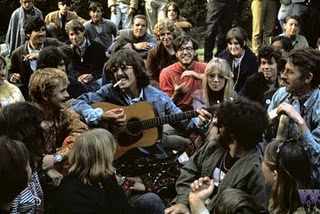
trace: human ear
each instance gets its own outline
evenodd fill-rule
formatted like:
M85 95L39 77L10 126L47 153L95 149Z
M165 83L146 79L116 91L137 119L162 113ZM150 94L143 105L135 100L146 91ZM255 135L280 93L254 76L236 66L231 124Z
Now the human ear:
M311 82L313 78L313 74L312 73L308 73L308 74L305 79L305 84L309 84Z
M277 170L273 170L273 180L276 182L278 179L278 174Z

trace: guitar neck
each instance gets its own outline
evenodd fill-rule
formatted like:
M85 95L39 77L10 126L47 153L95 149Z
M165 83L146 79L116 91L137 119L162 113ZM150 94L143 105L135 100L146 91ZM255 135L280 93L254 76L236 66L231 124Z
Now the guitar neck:
M198 115L197 111L193 110L189 111L187 111L175 114L167 115L162 116L154 118L143 120L139 121L141 122L144 129L146 129L161 126L165 124L173 123L177 123L181 121L193 118L198 116ZM207 108L206 109L206 110L211 112L212 110L216 109L216 106L213 107Z

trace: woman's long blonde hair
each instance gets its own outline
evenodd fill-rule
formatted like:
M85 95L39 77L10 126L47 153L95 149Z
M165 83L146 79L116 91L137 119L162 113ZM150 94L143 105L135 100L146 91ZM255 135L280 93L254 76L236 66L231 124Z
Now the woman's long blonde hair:
M78 176L84 184L91 184L95 182L98 182L104 179L109 175L113 174L114 170L112 164L116 147L116 143L114 138L112 134L107 130L98 128L88 131L77 137L71 150L69 155L68 174Z
M223 100L228 100L232 96L233 90L233 75L230 67L227 61L226 60L214 57L214 58L210 60L205 69L204 73L204 77L202 83L203 93L203 97L205 102L207 106L208 107L216 103L216 100L212 100L213 94L214 93L220 93L218 92L213 92L210 88L208 84L208 75L213 72L218 70L219 71L220 71L222 76L227 80L223 89L224 90L223 95Z

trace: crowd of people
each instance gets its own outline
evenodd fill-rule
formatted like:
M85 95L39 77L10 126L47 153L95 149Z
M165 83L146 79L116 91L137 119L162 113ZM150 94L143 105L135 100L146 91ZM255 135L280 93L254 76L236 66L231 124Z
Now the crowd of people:
M198 43L189 34L192 24L179 13L181 9L176 2L164 0L145 0L145 14L137 14L139 0L122 1L108 0L108 8L103 8L99 2L91 2L88 9L91 20L85 20L71 9L72 0L57 0L58 9L44 16L33 0L20 0L21 7L12 13L6 37L7 52L0 60L0 213L117 213L196 214L319 213L318 194L310 195L308 189L320 189L320 50L320 40L316 41L317 28L311 29L306 22L319 23L320 8L317 1L282 1L278 16L283 32L279 35L273 35L276 19L276 0L252 0L252 38L250 42L248 34L241 26L231 27L238 7L238 0L208 0L207 11L207 28L204 45L204 63L197 56ZM103 16L105 9L111 10L110 20ZM11 61L7 73L7 63Z

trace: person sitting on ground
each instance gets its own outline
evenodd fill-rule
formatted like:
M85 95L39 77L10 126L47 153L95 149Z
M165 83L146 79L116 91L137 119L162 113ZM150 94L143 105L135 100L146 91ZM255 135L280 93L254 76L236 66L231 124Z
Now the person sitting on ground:
M202 80L204 71L207 64L202 62L196 61L197 52L198 44L191 37L187 35L188 36L181 36L175 39L173 43L176 57L177 57L179 61L165 68L161 71L159 79L160 81L160 89L168 95L172 100L181 110L185 111L189 110L193 110L192 103L193 102L192 95L195 90L202 88Z
M271 46L263 46L258 51L258 64L259 62L261 72L256 73L250 76L246 81L241 91L240 90L240 95L248 98L259 103L267 109L271 101L273 95L279 87L278 80L279 79L278 74L280 74L280 71L278 71L278 62L282 59L280 50L277 49Z
M94 91L98 90L101 86L102 69L104 64L107 60L104 46L101 44L86 37L86 31L84 26L78 20L73 20L66 25L66 29L69 36L70 41L73 54L70 60L70 65L68 69L69 71L69 75L77 79L81 83L90 91Z
M7 32L6 35L5 42L7 46L7 56L10 57L13 51L17 48L25 43L27 39L25 33L24 24L28 17L32 16L36 16L43 20L43 15L41 11L36 7L34 5L34 0L21 0L19 1L21 6L12 13L8 26Z
M0 213L10 213L11 209L12 203L15 198L21 191L27 187L29 179L31 178L31 169L29 163L29 153L26 147L22 142L14 140L4 136L0 136L0 173L1 171L0 180Z
M68 79L69 83L67 87L67 91L70 96L70 98L76 98L84 93L87 93L88 91L86 87L74 78L69 75L67 70L69 63L69 61L66 55L61 51L60 47L49 46L44 48L40 51L39 56L37 63L37 69L52 68L57 68L63 71L68 75Z
M291 139L284 141L279 141L277 140L268 144L265 150L264 159L262 166L262 170L265 178L265 182L271 189L271 197L270 197L268 209L270 213L278 214L283 213L305 213L302 204L304 204L299 195L301 190L312 189L314 188L310 186L311 168L311 163L309 155L298 141Z
M67 101L69 96L66 90L69 82L66 74L61 70L54 68L46 68L38 70L31 75L29 86L29 93L32 100L39 108L43 110L45 116L44 120L45 128L46 151L43 160L43 169L45 170L52 169L55 163L59 163L68 158L68 154L76 138L77 137L88 130L87 125L81 121L79 115L71 109L67 109Z
M192 27L191 23L188 22L184 17L180 16L180 9L177 3L175 2L169 2L166 6L166 12L165 10L166 18L174 22L176 26L182 29L184 33L188 33L189 31Z
M173 40L180 36L181 32L180 28L175 25L171 20L165 19L166 20L161 20L155 25L154 30L154 35L159 42L156 46L149 51L147 59L146 64L149 74L151 81L151 85L159 88L159 79L160 73L164 68L177 62L176 53L173 46Z
M259 209L253 197L245 192L239 189L229 188L231 189L225 189L217 200L217 205L214 209L212 213L215 214L260 214ZM205 206L205 201L212 193L214 189L214 182L208 177L201 178L194 181L190 186L190 191L189 198L190 208L193 214L209 214Z
M140 56L144 59L147 59L148 51L152 48L156 46L157 42L155 38L150 34L147 31L148 24L147 19L144 15L139 14L135 16L134 15L133 22L131 29L123 29L119 31L117 36L114 41L114 44L119 38L124 37L128 38L132 43L133 49L138 52ZM114 47L111 45L110 50Z
M21 92L18 87L10 83L6 80L6 62L5 58L1 55L0 56L0 109L4 106L11 104L16 102L25 101L25 100Z
M244 85L248 77L253 74L258 72L258 65L256 56L247 45L248 36L245 30L238 27L229 30L226 37L228 47L218 55L218 57L226 60L231 68L233 73L234 85L234 89L238 94Z
M294 15L290 15L286 17L284 21L284 26L285 32L281 34L280 35L280 36L284 36L290 39L292 44L292 48L295 49L310 47L305 37L301 35L298 34L299 30L300 19L299 16Z
M103 13L103 8L101 4L97 2L92 2L89 6L89 14L91 18L91 20L87 21L83 24L86 30L86 33L89 39L93 40L100 43L101 44L105 47L106 52L113 42L113 41L117 34L117 28L115 24L111 21L102 17Z
M276 36L271 39L271 44L272 46L277 48L282 52L283 56L283 57L287 57L288 53L293 49L292 43L290 39L290 38L283 36Z
M195 153L182 168L181 173L176 183L177 196L174 201L176 204L164 210L166 214L175 213L190 213L188 208L189 202L188 198L190 191L190 184L201 177L207 176L214 181L215 189L211 198L207 201L206 206L210 213L217 205L217 200L225 189L230 188L234 188L243 190L254 198L258 206L261 213L266 212L268 203L267 194L261 169L262 159L261 154L257 146L268 124L268 117L264 108L259 104L242 97L238 97L233 100L226 101L221 104L217 111L217 125L220 134L218 138L208 142ZM212 116L208 111L202 108L199 112L199 118L202 124L208 123Z
M214 57L212 60L210 60L204 72L204 76L202 82L202 89L197 90L192 94L193 100L193 109L209 108L221 103L224 101L232 99L237 97L237 93L233 89L233 75L230 68L228 62L222 59ZM214 117L209 125L203 129L199 136L196 140L195 143L198 148L205 142L212 140L216 137L218 133L218 129L215 125L217 121L217 117Z
M36 70L37 66L37 60L41 49L48 46L56 46L63 47L63 49L69 49L67 45L61 42L56 39L46 37L46 31L45 22L40 18L36 16L30 16L26 21L24 25L25 32L27 37L28 37L28 41L23 45L14 50L11 57L11 65L9 69L8 77L10 82L16 84L19 88L26 99L29 97L28 92L28 85L31 74Z
M100 213L121 214L133 213L142 214L150 214L148 213L162 214L164 208L160 198L155 193L147 193L141 196L136 203L135 206L131 206L124 191L118 184L116 180L114 169L112 165L116 148L116 141L110 132L104 129L94 129L85 133L77 138L75 144L71 149L67 169L67 173L59 186L55 191L54 196L54 205L55 213L80 213Z
M72 0L58 0L58 6L59 10L48 13L45 18L45 22L47 26L48 36L53 37L63 42L69 41L68 40L68 36L66 32L66 25L69 21L73 20L77 20L81 22L82 23L83 23L87 20L85 20L76 14L78 13L70 11Z
M45 174L55 182L55 173L53 169L45 172L41 171L42 160L45 148L44 132L41 124L44 119L44 114L39 108L32 104L27 102L20 102L12 104L3 107L0 111L0 136L6 136L11 139L23 142L29 152L29 163L32 170L32 174L27 186L17 195L12 203L11 213L44 213L44 196L42 187L40 181ZM1 183L7 185L12 184L10 179L10 183ZM13 177L7 177L12 180ZM1 193L3 193L3 189L1 188ZM16 167L14 167L15 171Z

